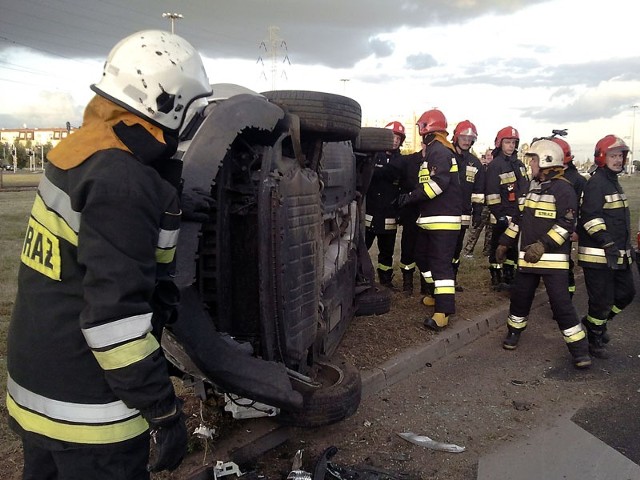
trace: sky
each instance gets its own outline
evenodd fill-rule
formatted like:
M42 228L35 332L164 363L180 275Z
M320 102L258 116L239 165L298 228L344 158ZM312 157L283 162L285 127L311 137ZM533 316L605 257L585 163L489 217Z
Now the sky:
M633 0L312 0L0 0L0 128L61 127L67 122L80 127L84 107L93 95L89 86L99 80L106 55L119 40L141 29L171 29L171 22L162 13L180 13L183 17L174 21L174 30L200 50L211 83L236 83L259 92L276 89L315 90L350 96L362 105L363 125L382 126L388 121L410 119L435 106L443 111L451 126L467 118L476 124L479 134L476 151L492 145L497 131L508 124L520 130L521 142L530 142L533 137L551 134L552 129L567 128L567 139L578 162L592 157L596 141L610 133L620 136L635 150L637 110L640 105L640 2Z

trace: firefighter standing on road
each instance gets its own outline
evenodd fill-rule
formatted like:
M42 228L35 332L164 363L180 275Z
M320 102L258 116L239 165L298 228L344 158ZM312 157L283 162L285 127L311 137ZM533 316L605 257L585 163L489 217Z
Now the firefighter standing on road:
M436 109L423 112L417 123L418 128L426 148L424 160L419 171L418 187L410 193L400 195L400 205L417 203L421 212L417 221L419 230L416 248L416 263L422 275L433 284L434 289L433 294L434 314L424 320L424 327L437 331L447 327L450 314L455 313L455 285L452 261L457 238L460 230L462 207L462 197L455 151L453 146L447 139L447 122L443 113Z
M373 176L366 196L365 233L365 243L369 250L377 237L378 255L377 271L380 284L387 287L392 287L393 269L393 257L397 231L398 199L399 191L398 180L393 171L389 166L392 161L401 157L400 148L406 137L405 128L399 121L393 121L384 126L394 132L394 143L392 151L376 154Z
M90 88L97 94L86 106L82 128L62 142L48 154L49 163L38 188L21 255L17 296L8 334L7 408L11 427L23 440L24 479L149 479L149 471L174 470L185 455L188 438L180 401L175 395L158 338L164 323L172 318L179 291L173 283L174 256L181 211L176 187L158 173L176 150L179 132L186 110L194 100L212 93L199 53L184 39L168 32L151 30L136 33L117 43L106 60L102 79ZM150 426L156 442L156 458L149 464Z
M607 135L596 143L594 158L597 168L586 184L584 188L578 223L578 264L583 267L585 283L588 295L588 314L581 320L587 329L590 353L595 357L604 359L609 357L605 347L609 340L607 333L607 323L633 300L635 292L631 267L633 251L630 242L630 214L628 200L618 180L618 175L623 172L629 151L628 147L622 139L613 135Z
M460 179L462 195L462 206L461 229L459 233L453 258L454 275L457 290L461 291L462 287L458 285L457 276L460 264L460 257L463 247L465 234L470 226L479 227L482 221L482 211L484 204L485 170L479 159L470 151L478 136L476 126L467 119L458 124L454 130L452 140L455 150L458 155L458 171Z
M522 213L514 216L509 226L499 239L496 257L499 262L505 261L508 249L518 244L518 272L510 291L510 307L507 322L508 332L502 346L509 350L515 349L522 333L527 325L527 318L541 278L543 279L554 318L557 322L574 362L575 368L588 368L591 364L586 336L569 295L567 273L571 248L570 236L575 226L577 206L577 199L572 185L563 176L563 152L559 145L548 139L542 139L533 143L526 155L530 157L530 166L534 179L529 192L526 196Z
M519 142L519 135L517 130L510 125L498 131L495 141L495 149L493 153L493 159L487 168L486 179L485 198L491 213L492 235L491 249L489 257L489 268L491 276L491 284L497 289L508 288L514 278L517 255L517 249L511 248L503 265L496 261L495 253L500 237L505 231L513 217L519 213L519 203L523 201L529 187L529 179L524 165L517 157L517 150Z

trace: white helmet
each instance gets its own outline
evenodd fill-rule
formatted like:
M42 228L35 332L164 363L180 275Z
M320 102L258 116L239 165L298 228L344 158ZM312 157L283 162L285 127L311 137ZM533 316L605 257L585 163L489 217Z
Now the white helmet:
M564 164L564 153L561 147L553 141L546 139L543 139L533 142L526 153L526 156L537 155L539 159L539 166L541 169L551 167L562 167Z
M211 95L212 91L200 56L190 43L178 35L158 30L148 30L135 33L120 41L111 51L105 62L102 79L90 87L96 93L114 102L165 130L177 131L182 124L189 105L196 99Z

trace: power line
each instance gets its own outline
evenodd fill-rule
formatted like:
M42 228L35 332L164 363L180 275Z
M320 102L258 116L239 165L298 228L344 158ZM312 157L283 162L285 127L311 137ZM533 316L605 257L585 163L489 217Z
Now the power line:
M280 55L280 50L284 49L285 54L282 63L287 62L290 66L291 64L287 51L287 44L279 35L279 27L275 26L269 26L269 38L259 44L259 49L264 50L270 59L271 63L271 89L276 91L276 84L278 68L278 59ZM287 78L286 72L284 69L280 75ZM259 56L258 61L264 65L263 58ZM266 76L263 70L262 75L266 80Z

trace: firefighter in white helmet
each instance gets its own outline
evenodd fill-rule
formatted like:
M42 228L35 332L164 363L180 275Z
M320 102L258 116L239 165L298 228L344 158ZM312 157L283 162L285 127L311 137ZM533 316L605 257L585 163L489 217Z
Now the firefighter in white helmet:
M499 239L496 255L497 262L504 263L509 248L516 247L518 254L517 266L518 272L510 290L510 307L507 322L507 333L502 346L509 351L515 349L527 324L527 320L536 291L541 279L543 279L553 314L553 318L557 321L576 368L588 368L591 364L586 335L572 303L568 287L568 274L571 245L570 237L575 227L577 212L577 199L573 186L564 179L563 152L560 146L551 140L545 139L533 142L527 154L534 179L525 198L523 210L512 218L507 228Z
M173 320L178 291L172 281L181 210L176 186L160 175L176 149L185 113L193 101L212 93L199 53L184 39L167 31L140 31L118 42L106 59L102 79L90 88L96 93L85 109L82 127L48 153L48 164L38 190L28 223L20 265L17 296L8 336L7 408L11 427L23 440L25 478L149 479L149 471L176 469L186 452L187 436L180 400L176 396L158 340L164 324ZM150 428L156 442L156 458L149 464Z

